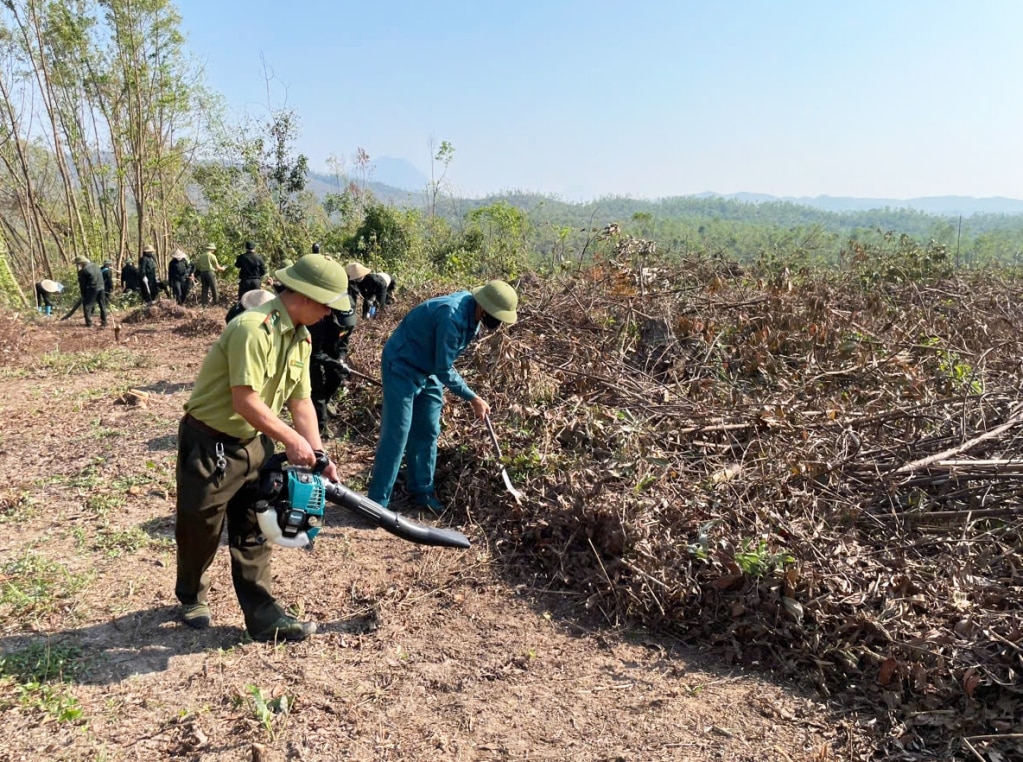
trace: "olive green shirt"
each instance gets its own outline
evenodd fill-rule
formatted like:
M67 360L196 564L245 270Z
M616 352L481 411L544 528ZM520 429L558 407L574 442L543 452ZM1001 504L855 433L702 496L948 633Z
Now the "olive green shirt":
M215 255L209 251L205 251L196 256L195 262L195 268L197 272L202 272L215 270L219 267L219 263Z
M287 401L310 398L311 394L309 368L312 342L305 326L295 327L280 299L276 298L263 305L243 312L230 322L205 357L191 395L184 407L186 412L211 427L230 436L246 439L256 436L257 432L241 415L234 411L231 388L237 386L251 387L276 416Z

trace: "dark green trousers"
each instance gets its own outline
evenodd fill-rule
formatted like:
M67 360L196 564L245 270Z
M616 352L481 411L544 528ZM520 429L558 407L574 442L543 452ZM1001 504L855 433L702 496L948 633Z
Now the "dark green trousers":
M210 584L208 571L220 542L226 517L234 589L243 613L247 630L254 634L266 629L285 613L271 595L271 546L256 542L259 531L252 505L257 496L259 469L273 451L269 438L259 436L247 443L222 443L227 466L222 473L217 473L217 438L196 430L182 420L178 432L176 527L177 565L176 596L183 605L205 602Z

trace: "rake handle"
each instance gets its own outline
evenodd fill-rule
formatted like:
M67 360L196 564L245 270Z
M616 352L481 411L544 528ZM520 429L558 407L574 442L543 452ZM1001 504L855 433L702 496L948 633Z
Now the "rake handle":
M499 443L493 425L488 414L484 419L486 425L492 442L497 454L499 460L503 459L503 457Z

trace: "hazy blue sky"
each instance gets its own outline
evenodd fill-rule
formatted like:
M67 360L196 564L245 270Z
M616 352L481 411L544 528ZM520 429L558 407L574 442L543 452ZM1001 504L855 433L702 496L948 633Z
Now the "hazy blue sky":
M616 194L655 197L714 191L903 198L949 194L1023 198L1023 3L1018 0L724 0L720 2L677 0L454 0L443 2L392 0L177 0L192 53L205 64L207 83L224 96L236 114L266 115L268 98L261 55L273 76L269 98L273 105L294 109L302 119L301 148L315 169L325 170L329 154L350 157L360 145L372 156L402 157L429 173L428 139L449 140L457 151L447 177L458 192L471 195L517 189L559 194L571 198Z

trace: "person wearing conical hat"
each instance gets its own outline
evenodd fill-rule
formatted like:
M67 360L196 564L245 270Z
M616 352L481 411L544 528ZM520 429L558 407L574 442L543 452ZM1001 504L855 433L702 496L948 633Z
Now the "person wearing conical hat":
M364 319L374 316L377 311L383 311L386 307L390 293L389 288L392 281L389 275L381 273L374 273L367 267L357 262L351 262L346 267L350 285L354 285L358 295L363 298L362 315Z
M309 363L311 348L307 327L328 314L332 307L348 308L347 278L341 265L311 253L275 273L282 290L267 302L246 310L229 322L204 359L178 429L176 523L177 565L175 594L181 605L179 616L186 625L201 630L211 625L209 568L215 556L226 520L234 590L243 613L246 630L253 639L272 642L305 639L316 631L315 623L301 621L289 615L271 593L271 543L260 542L263 537L251 506L260 468L273 453L272 441L282 443L289 465L312 467L323 447L310 397ZM322 472L325 478L337 481L337 467L330 462ZM286 424L278 415L287 406L293 424Z
M481 329L496 330L500 325L516 323L518 298L515 290L506 282L494 280L470 292L463 291L425 301L408 313L386 342L382 355L381 369L383 388L381 428L368 494L369 498L384 506L388 506L403 457L407 467L406 484L416 506L440 515L445 506L436 495L434 480L444 389L469 402L478 418L485 419L491 407L469 387L454 367L454 363Z
M193 268L184 251L180 249L175 249L168 264L168 281L173 297L179 306L184 305L189 293L193 280Z
M52 304L50 300L50 296L62 292L64 288L62 284L56 281L49 279L43 279L35 284L35 289L37 308L38 309L48 315L52 314Z
M357 261L351 261L344 267L350 283L357 282L372 271L370 268Z
M239 301L235 303L225 316L225 322L229 323L234 317L246 310L261 306L275 297L276 293L261 289L255 289L245 293Z
M52 307L49 296L57 294L63 291L63 285L56 281L49 279L43 279L35 284L37 307L43 306Z
M219 299L216 273L223 272L227 269L218 262L216 255L216 246L212 243L208 243L203 252L198 255L195 260L195 272L201 286L200 300L203 306L207 306L211 301L215 304Z

